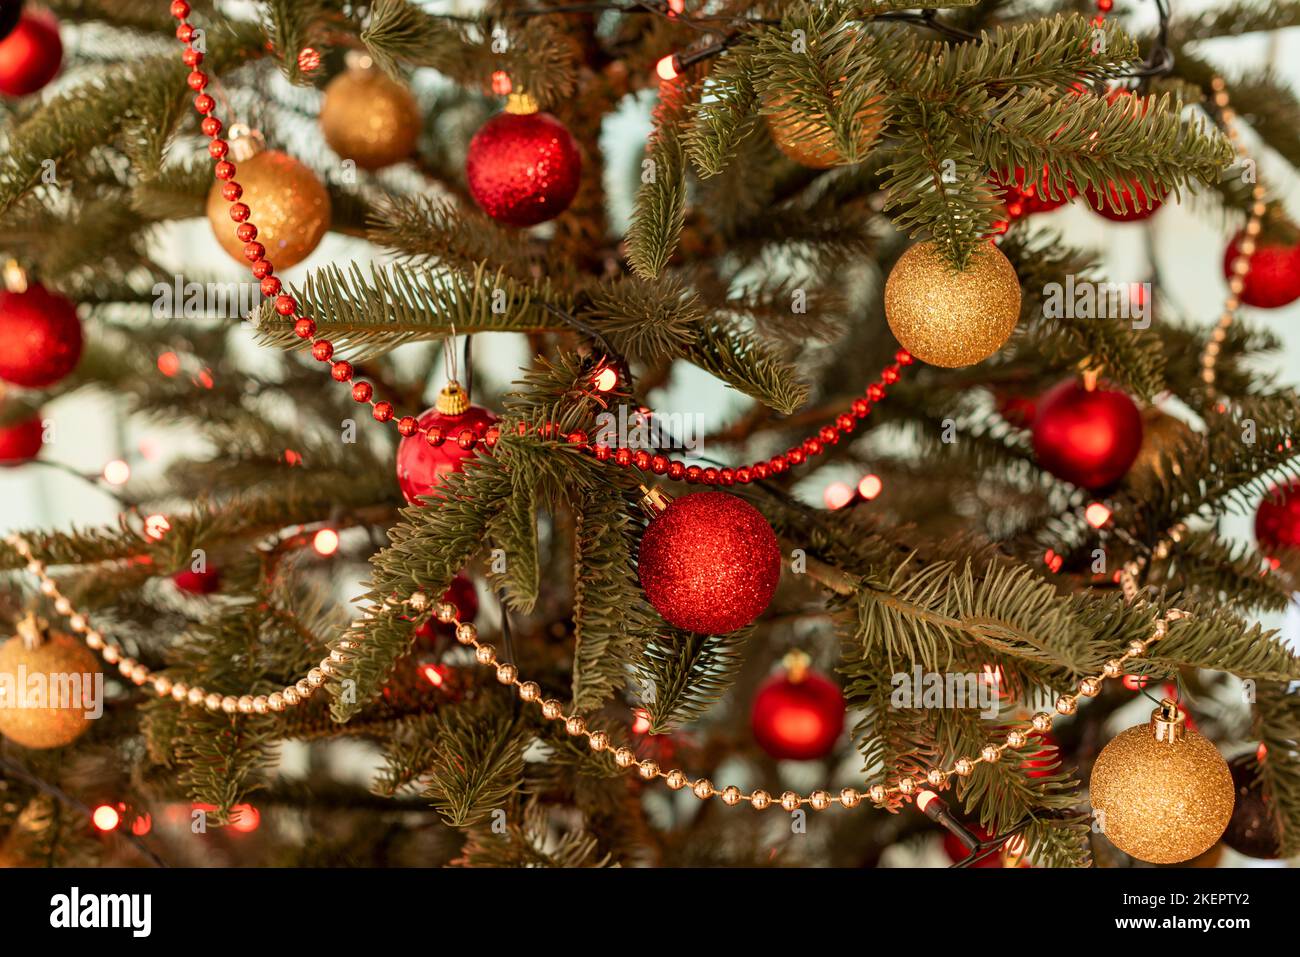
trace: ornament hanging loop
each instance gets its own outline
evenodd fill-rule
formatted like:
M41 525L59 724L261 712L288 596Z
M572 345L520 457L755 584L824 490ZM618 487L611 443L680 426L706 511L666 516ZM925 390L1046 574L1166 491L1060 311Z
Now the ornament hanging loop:
M1161 703L1152 713L1151 720L1151 730L1156 741L1163 744L1171 744L1179 742L1184 738L1186 730L1186 722L1185 715L1173 700L1166 698Z
M44 642L47 636L47 624L38 618L33 611L28 611L16 624L17 635L22 639L24 647L29 650L33 650Z
M230 156L236 163L245 162L265 149L265 138L261 132L243 123L234 123L229 130Z

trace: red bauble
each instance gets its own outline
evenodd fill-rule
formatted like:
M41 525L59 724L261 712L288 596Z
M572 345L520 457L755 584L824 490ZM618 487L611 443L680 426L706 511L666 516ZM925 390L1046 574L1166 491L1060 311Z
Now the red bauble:
M1300 297L1300 244L1292 245L1268 242L1257 239L1255 252L1250 257L1240 298L1243 303L1259 308L1277 308L1290 304ZM1224 258L1224 276L1230 279L1232 265L1239 253L1239 247L1243 236L1239 233L1228 245Z
M562 123L549 114L537 112L520 114L505 112L490 119L471 140L466 161L468 184L475 202L493 219L512 226L531 226L554 218L566 210L577 192L581 170L581 158L572 136Z
M755 740L768 755L781 760L813 760L823 758L832 751L843 729L845 713L845 704L840 690L835 683L815 672L805 670L800 674L783 672L772 677L757 692L752 706L751 725Z
M178 589L196 595L207 595L216 592L220 586L221 576L220 571L214 568L209 568L204 571L195 571L191 568L187 568L173 575L173 581Z
M1040 750L1022 762L1021 767L1027 771L1027 776L1031 778L1039 778L1051 776L1060 769L1054 767L1059 761L1059 753L1056 747L1056 740L1049 734L1045 733L1034 739L1044 747Z
M1166 195L1163 191L1158 195L1150 198L1142 185L1135 181L1109 182L1104 194L1090 186L1085 189L1085 195L1089 203L1095 211L1107 219L1118 222L1127 222L1143 220L1154 214L1160 207Z
M0 344L0 379L29 388L44 388L56 383L74 369L81 355L83 341L81 325L72 302L32 283L25 292L0 292Z
M418 505L421 497L431 495L441 482L443 475L463 471L465 461L476 455L477 443L498 419L493 413L481 407L471 405L456 414L440 411L438 407L427 410L418 418L420 430L400 440L396 458L396 468L399 485L408 502ZM443 437L441 442L431 446L427 433L431 430L437 430L434 435ZM468 450L462 446L462 436L476 441Z
M1077 192L1067 184L1065 188L1065 198L1053 198L1054 189L1050 183L1046 166L1036 181L1031 181L1023 166L992 175L991 180L995 188L999 190L1010 219L1015 220L1031 214L1054 210L1067 203Z
M43 444L43 424L39 414L34 414L28 417L0 426L0 466L17 466L32 460L38 455Z
M1040 466L1060 478L1091 491L1102 491L1122 479L1136 458L1142 445L1143 429L1141 413L1131 399L1122 392L1101 388L1089 391L1074 380L1068 380L1050 391L1040 400L1032 431L1034 452Z
M650 522L642 538L638 562L640 581L648 600L665 620L677 627L705 634L721 634L739 629L756 619L769 605L780 577L781 557L775 534L763 515L746 501L724 492L697 492L674 500Z
M1258 776L1256 756L1248 754L1235 759L1228 764L1237 798L1230 820L1222 838L1222 842L1245 856L1262 859L1276 859L1281 855L1282 844L1278 826L1268 803L1264 798Z
M1274 486L1259 504L1255 520L1255 534L1263 552L1268 553L1281 549L1291 549L1300 548L1300 479L1293 479L1286 483Z
M453 578L449 587L440 600L453 604L457 609L460 622L474 622L479 610L479 600L473 581L465 574L459 574ZM416 628L415 633L417 640L426 645L432 643L439 634L450 635L454 633L455 625L441 622L434 616L430 616Z
M970 856L972 852L953 834L949 831L945 831L943 839L943 847L946 854L954 864L962 862ZM968 866L972 868L1003 868L1005 864L1000 850L993 851L976 863ZM992 833L977 825L968 828L980 841L987 841L995 837ZM1030 868L1029 863L1021 857L1017 865L1021 868Z
M19 96L34 93L46 85L59 72L63 51L57 22L53 16L43 11L22 13L15 27L0 43L0 93L12 96Z

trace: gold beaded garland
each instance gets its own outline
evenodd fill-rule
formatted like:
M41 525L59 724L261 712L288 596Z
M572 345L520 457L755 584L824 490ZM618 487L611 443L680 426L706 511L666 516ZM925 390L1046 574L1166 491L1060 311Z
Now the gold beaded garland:
M932 365L951 368L974 364L991 356L1004 344L1016 326L1020 314L1021 292L1017 275L1006 255L990 243L978 246L964 271L953 269L934 240L915 243L898 259L885 284L884 304L887 321L897 341L915 357Z
M1090 781L1091 802L1098 815L1099 829L1115 846L1131 856L1153 863L1163 864L1187 861L1208 850L1226 830L1235 803L1234 789L1230 770L1212 742L1186 727L1184 717L1173 702L1167 700L1152 713L1151 721L1120 733L1106 745L1095 762Z

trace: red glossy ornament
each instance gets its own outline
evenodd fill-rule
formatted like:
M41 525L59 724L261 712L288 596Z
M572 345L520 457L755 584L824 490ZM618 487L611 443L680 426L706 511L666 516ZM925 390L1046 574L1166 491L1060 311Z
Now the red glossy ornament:
M57 75L61 64L63 51L57 20L46 11L32 11L22 13L15 27L0 43L0 93L11 96L22 96L38 91Z
M1032 431L1034 452L1040 466L1063 480L1092 491L1104 490L1123 478L1140 451L1143 434L1141 413L1131 399L1122 392L1098 387L1090 391L1074 380L1068 380L1050 391L1040 400Z
M951 861L955 864L963 861L973 853L951 832L945 831L943 839L943 849ZM1001 868L1006 867L1000 851L993 851L976 863L968 866L972 868ZM996 835L976 825L969 828L972 833L981 841L989 841ZM1030 868L1029 863L1022 857L1016 865L1021 868Z
M74 369L81 355L83 343L82 329L73 304L61 296L49 292L33 282L25 292L0 292L0 341L5 345L0 351L0 379L29 388L44 388L55 384Z
M1278 308L1289 304L1300 298L1300 244L1290 245L1257 239L1255 251L1250 257L1240 298L1243 303L1259 308ZM1232 276L1232 264L1239 254L1242 234L1238 233L1229 244L1225 252L1223 270L1226 279Z
M177 588L188 593L198 595L206 595L214 593L220 588L221 574L219 570L214 568L209 568L203 571L196 571L191 568L186 568L172 576L173 581Z
M819 674L801 667L796 667L771 677L757 692L752 706L751 725L755 740L766 753L779 760L815 760L830 755L844 727L845 705L838 685Z
M453 604L457 609L460 622L473 622L478 614L480 603L473 581L465 574L458 574L453 578L449 587L444 593L441 600ZM415 633L417 640L426 645L431 644L439 634L449 636L455 633L455 624L441 622L434 616L430 616L416 628Z
M1078 192L1067 183L1064 189L1064 198L1053 198L1056 191L1049 180L1047 168L1043 168L1037 180L1032 181L1023 166L993 174L990 179L995 189L999 191L1010 218L1014 220L1031 214L1051 211L1064 205Z
M1300 479L1293 479L1286 483L1276 485L1266 494L1258 507L1254 523L1256 538L1266 555L1278 550L1300 548Z
M482 407L469 405L468 397L458 383L450 382L442 391L435 406L421 414L418 421L420 431L401 439L397 450L396 467L398 482L408 502L418 504L422 496L430 496L441 482L443 475L463 471L465 461L476 455L477 443L466 449L461 439L467 434L475 440L481 440L490 426L498 421L498 417ZM435 445L429 442L431 437L439 440Z
M748 502L727 493L710 491L692 494L670 501L656 489L647 495L647 507L657 512L642 536L638 562L640 582L650 603L665 620L680 628L706 634L720 634L736 630L754 621L769 605L780 576L781 558L776 536L764 516Z
M518 227L532 226L556 217L567 209L577 192L581 170L581 158L571 133L555 117L542 112L520 113L504 112L490 119L471 140L466 161L466 172L471 195L483 211L499 222Z
M43 425L39 413L14 421L0 427L0 466L17 466L32 460L39 454L43 444Z

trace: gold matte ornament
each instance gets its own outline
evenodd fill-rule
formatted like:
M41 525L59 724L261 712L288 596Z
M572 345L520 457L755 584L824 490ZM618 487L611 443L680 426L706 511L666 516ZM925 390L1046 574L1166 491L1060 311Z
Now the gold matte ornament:
M331 210L329 196L324 186L314 172L296 159L278 150L264 149L247 158L237 160L236 180L243 189L240 201L250 208L250 220L258 229L256 241L265 245L267 258L279 272L298 263L313 252L330 226ZM238 224L230 218L230 204L222 195L222 181L215 181L210 191L207 206L207 216L217 238L225 250L239 262L247 264L243 243L236 234Z
M404 160L413 153L422 125L418 104L409 89L379 69L355 66L338 75L326 86L319 121L326 142L340 157L353 160L360 169L376 170Z
M1018 322L1022 294L1015 270L1004 254L990 243L982 243L971 256L966 270L958 271L947 262L936 242L929 240L914 244L898 259L885 284L884 304L887 321L898 342L918 359L935 366L953 368L975 364L991 356L1006 342Z
M0 645L0 734L19 745L35 749L57 748L70 744L89 728L84 687L88 677L101 672L95 656L73 637L57 632L43 632L29 619L19 624L21 633ZM35 682L43 683L44 703L58 705L66 702L70 707L19 707L23 702L32 703ZM54 700L64 688L68 689L69 701Z
M1166 478L1165 469L1170 467L1175 475L1181 473L1178 451L1193 438L1194 432L1185 422L1155 407L1151 407L1143 411L1143 439L1138 455L1130 469L1129 474L1147 473L1159 479Z
M1105 746L1094 764L1090 781L1091 803L1098 816L1100 830L1117 848L1134 857L1155 864L1170 864L1191 860L1206 852L1219 840L1230 820L1236 798L1229 768L1213 743L1185 726L1185 718L1172 701L1165 700L1152 714L1151 722L1122 731Z
M827 169L847 163L846 158L836 145L833 131L825 122L808 118L787 105L789 96L775 96L768 101L768 110L764 114L773 142L791 160L813 169ZM868 101L858 115L861 131L858 142L859 152L866 152L880 136L886 113L879 97Z

